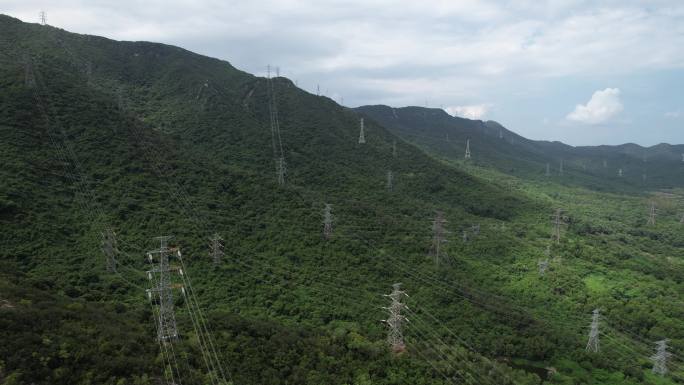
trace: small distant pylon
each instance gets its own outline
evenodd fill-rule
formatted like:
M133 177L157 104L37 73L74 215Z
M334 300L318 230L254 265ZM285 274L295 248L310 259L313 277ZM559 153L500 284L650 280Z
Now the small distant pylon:
M564 223L564 218L562 215L562 211L559 207L555 213L553 219L553 223L552 238L556 243L560 243L561 235L561 228Z
M550 163L546 163L546 169L545 176L549 177L551 175L550 170Z
M468 241L468 235L467 231L463 230L462 233L462 239L463 243L467 243Z
M682 153L682 162L684 162L684 153Z
M112 273L116 272L117 270L116 255L117 257L118 251L116 237L115 232L111 229L107 228L102 234L102 250L105 255L106 259L106 271Z
M147 253L148 261L154 265L156 255L158 259L158 266L148 271L148 278L154 283L153 288L147 290L148 298L154 303L153 298L154 296L158 305L157 325L158 339L163 342L178 338L178 333L175 316L173 294L171 289L178 288L184 291L183 285L172 285L170 274L172 272L178 272L182 275L182 270L171 266L169 262L170 256L174 254L180 255L180 250L168 247L168 241L172 236L163 236L155 238L160 241L160 248ZM152 278L157 275L156 283Z
M39 16L41 25L47 25L47 14L46 12L41 10L39 13Z
M564 172L564 164L563 159L560 160L559 171L559 175L562 176L563 176Z
M623 170L621 167L618 171L618 176L621 177L623 176Z
M431 253L434 259L435 265L439 265L442 254L442 244L446 242L446 231L444 227L446 222L447 222L442 211L437 211L434 219L432 225L433 236L433 240L431 249Z
M470 145L470 141L468 138L466 142L465 159L470 159L471 157Z
M216 232L210 239L210 255L214 264L219 265L224 255L224 251L223 238Z
M365 144L366 142L365 138L364 125L364 118L360 118L360 129L358 143L361 144Z
M286 166L284 157L280 157L276 159L276 170L277 180L279 185L282 186L285 184Z
M592 317L592 321L590 327L589 337L585 350L591 352L596 353L600 351L599 342L599 327L600 313L599 309L594 309Z
M474 235L475 236L479 235L480 231L480 225L479 223L471 226L471 230Z
M387 171L386 180L386 189L391 192L392 190L393 192L393 172L390 170Z
M608 165L607 160L603 160L603 168L607 168Z
M548 258L544 260L540 260L538 263L539 276L544 276L548 268L549 264L549 260Z
M649 358L653 361L652 373L662 376L666 375L668 371L667 363L672 354L667 351L668 347L667 344L669 341L668 339L664 339L656 342L656 353Z
M323 213L323 237L327 240L331 239L333 234L333 216L331 211L332 209L332 205L328 203L325 203Z
M499 131L499 139L503 139L504 138L503 134L503 130L501 128Z
M649 211L649 217L647 223L649 225L655 225L656 223L656 209L655 202L651 202L650 208Z
M24 57L25 75L25 84L26 88L34 88L36 84L32 65L31 60L29 55L25 55Z
M388 318L381 321L388 325L388 330L387 341L393 353L400 353L406 350L403 334L403 325L409 320L401 314L403 310L408 308L402 301L404 297L409 297L405 292L401 290L401 283L394 283L391 294L383 296L390 297L391 303L389 307L384 307L384 309L388 311Z

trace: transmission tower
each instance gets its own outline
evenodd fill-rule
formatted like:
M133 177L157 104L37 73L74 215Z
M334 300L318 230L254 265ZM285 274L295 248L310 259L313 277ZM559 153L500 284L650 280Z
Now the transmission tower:
M562 211L559 207L556 211L553 218L553 223L552 238L556 243L560 243L561 235L561 228L564 223L564 218L562 215Z
M31 60L29 55L27 53L24 57L25 75L25 84L26 88L34 88L36 84Z
M332 206L331 204L325 203L323 213L323 237L328 240L332 237L333 231L333 217L331 212Z
M607 168L608 165L607 160L603 160L603 168Z
M668 371L667 364L668 359L673 355L667 351L668 347L667 344L670 340L664 339L656 342L656 353L649 358L653 361L652 373L662 376L666 375Z
M388 325L388 332L387 341L393 353L400 353L405 351L406 349L403 336L403 324L409 320L406 317L402 315L402 310L409 308L402 302L403 297L409 297L405 292L401 290L401 283L395 283L391 294L383 296L390 297L391 303L389 307L384 307L388 312L388 318L382 321Z
M284 157L280 156L277 160L276 158L276 172L278 184L282 187L285 183L286 166Z
M162 342L174 339L178 337L174 308L174 303L172 289L177 288L184 290L183 285L172 285L170 274L177 271L182 272L180 269L171 267L169 263L169 257L174 253L181 254L177 248L168 248L168 241L172 236L163 236L155 238L160 241L160 249L149 251L147 255L150 262L154 267L155 259L159 265L148 271L148 277L152 282L156 276L156 284L153 288L146 290L150 301L156 302L158 306L157 328L158 338Z
M545 176L547 176L547 177L551 175L550 170L550 163L546 163L546 169Z
M224 251L223 238L216 232L210 239L210 255L214 264L219 265L224 255Z
M40 11L39 14L40 21L41 25L47 25L47 13L44 11Z
M649 225L655 225L656 221L656 209L655 202L651 202L651 205L649 211L649 217L647 223Z
M388 191L392 191L393 189L393 172L390 170L387 171L386 180L386 188Z
M469 146L470 141L468 138L466 142L465 159L470 159L471 157L470 144Z
M549 265L549 262L548 257L547 259L539 261L538 264L539 275L542 276L544 276L547 270Z
M116 261L116 256L118 252L117 244L116 239L116 235L111 229L107 228L104 232L101 233L102 237L102 250L105 255L106 259L106 271L111 273L116 272L117 268Z
M618 171L618 176L621 177L623 176L623 171L621 167Z
M563 161L563 159L561 159L560 162L559 171L559 175L561 175L562 176L564 172Z
M682 153L682 162L684 162L684 153Z
M503 134L503 130L501 129L500 128L499 135L499 139L503 139L504 138Z
M365 144L366 142L365 138L364 125L364 118L360 118L360 129L358 143L361 144Z
M588 341L585 350L591 352L595 353L599 352L599 324L600 314L599 309L595 309L593 312Z
M273 80L271 77L271 66L267 65L267 77L266 81L268 104L270 119L270 125L272 137L273 156L274 157L277 181L280 186L285 185L286 166L280 128L276 96L275 88ZM276 66L277 73L279 74L279 70Z
M433 236L433 240L431 249L431 253L434 259L435 265L439 265L441 256L442 255L441 248L442 244L446 242L446 231L444 227L446 222L447 222L442 211L437 211L434 219L432 224Z
M467 231L463 230L462 233L462 239L464 243L467 243L468 241L468 236Z

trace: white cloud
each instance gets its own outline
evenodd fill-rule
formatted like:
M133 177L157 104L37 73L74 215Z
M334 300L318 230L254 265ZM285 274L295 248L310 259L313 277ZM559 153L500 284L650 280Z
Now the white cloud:
M445 108L446 112L451 115L471 119L482 119L488 111L491 105L487 104L478 104L476 105L472 105L452 106Z
M587 124L597 124L602 123L615 116L623 110L623 106L620 99L620 90L617 88L607 88L603 90L598 90L594 92L590 100L584 105L579 104L574 108L576 109L565 117L569 120Z
M288 76L314 88L318 84L346 96L349 105L376 103L421 104L426 96L401 89L408 82L413 88L426 89L435 103L445 103L461 93L486 100L485 92L501 92L502 83L511 79L524 79L531 83L551 77L623 75L645 70L684 68L684 3L676 0L663 0L652 6L636 0L603 0L588 3L580 0L503 2L496 0L459 1L441 0L412 1L368 0L266 0L258 2L224 2L213 0L149 0L145 2L93 0L62 0L51 6L44 0L3 0L3 12L36 23L38 10L46 9L50 24L78 32L99 34L118 39L151 40L180 45L191 50L228 60L241 69L262 75L267 63L279 65ZM360 87L374 82L378 84L373 93L359 92Z
M681 112L678 110L676 111L670 111L665 113L664 116L667 118L671 118L675 119L680 117L681 116Z

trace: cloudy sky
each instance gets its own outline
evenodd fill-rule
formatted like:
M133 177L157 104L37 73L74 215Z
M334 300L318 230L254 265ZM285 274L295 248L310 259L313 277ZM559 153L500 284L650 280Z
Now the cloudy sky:
M281 74L297 81L299 86L314 93L318 84L322 92L348 106L375 104L441 107L451 114L478 119L492 119L525 136L535 139L559 140L572 144L616 144L630 141L649 146L661 142L684 143L684 1L660 1L607 0L601 1L561 0L556 1L374 0L345 1L327 0L240 1L224 0L61 0L1 0L0 12L35 23L40 10L46 10L49 24L75 32L99 35L120 40L143 40L163 42L229 61L241 70L264 75L267 63L280 67Z

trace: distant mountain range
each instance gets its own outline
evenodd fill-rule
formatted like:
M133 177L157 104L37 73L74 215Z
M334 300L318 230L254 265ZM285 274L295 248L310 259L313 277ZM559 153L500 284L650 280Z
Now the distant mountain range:
M451 160L464 160L466 141L470 141L471 160L474 164L495 168L506 173L527 178L552 178L562 183L577 184L601 190L672 188L684 186L684 145L659 144L651 147L644 147L631 143L614 146L571 146L560 142L538 141L528 139L509 130L495 121L472 120L449 115L444 110L435 108L413 107L394 108L382 105L356 107L358 112L377 122L405 140L421 147L434 155ZM547 163L549 172L547 177Z

